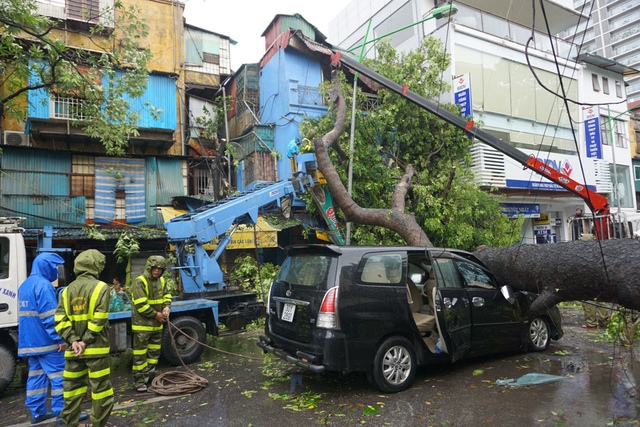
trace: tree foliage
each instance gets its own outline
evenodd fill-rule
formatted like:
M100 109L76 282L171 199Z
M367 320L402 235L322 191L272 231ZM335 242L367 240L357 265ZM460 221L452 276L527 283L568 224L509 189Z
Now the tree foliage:
M469 149L472 143L463 132L391 91L381 88L377 92L378 98L376 108L363 108L372 101L358 88L356 94L357 106L354 135L353 189L352 198L358 205L376 209L390 209L391 195L410 164L415 171L407 197L405 211L414 215L416 221L435 245L473 250L479 245L504 246L519 241L521 222L510 220L500 213L499 198L477 187L472 181ZM430 99L437 99L449 90L449 85L442 80L444 71L449 66L449 58L438 39L428 38L416 50L406 53L398 53L387 43L380 43L376 61L368 61L364 64L391 80L407 85L408 89ZM404 239L398 233L379 226L352 224L352 238L360 244L402 244ZM301 134L311 138L325 134L332 128L336 119L336 108L332 108L325 117L301 123ZM330 151L331 159L343 183L347 182L348 159L341 153L349 150L349 134L345 133L339 136L337 150ZM342 76L340 88L348 107L352 106L353 88ZM347 112L345 128L350 129L351 114ZM323 89L328 92L331 87L327 83ZM442 108L456 109L450 104Z
M149 46L144 46L144 40L149 32L140 9L137 5L126 6L116 0L113 8L101 10L99 20L78 30L64 29L57 20L38 14L38 3L33 0L5 0L0 3L0 105L3 114L16 120L23 120L26 116L28 102L26 94L33 91L43 91L48 94L70 97L81 100L71 113L74 119L73 124L81 127L87 135L100 140L109 154L120 155L125 153L129 137L137 136L139 114L129 108L129 100L140 97L146 88L149 73L146 67L152 56ZM156 116L161 113L152 106L147 105L150 114ZM68 41L70 36L76 41L74 47Z

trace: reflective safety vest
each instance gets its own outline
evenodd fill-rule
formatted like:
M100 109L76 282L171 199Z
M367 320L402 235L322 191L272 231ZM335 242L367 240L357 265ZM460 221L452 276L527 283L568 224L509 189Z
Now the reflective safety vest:
M108 285L99 280L96 284L82 283L73 284L63 290L55 317L55 329L69 345L65 353L65 358L90 358L101 357L109 354L110 347L109 340L109 325L108 321L109 295ZM81 356L75 356L70 344L77 340L85 341L86 347Z
M160 276L160 292L151 295L148 281L144 275L140 275L135 279L140 281L144 284L145 290L145 296L138 298L133 294L133 301L134 307L132 315L132 330L142 332L153 332L163 330L163 324L156 321L154 317L156 312L161 312L164 306L170 306L172 299L171 294L167 292L164 278ZM153 316L147 315L153 313Z

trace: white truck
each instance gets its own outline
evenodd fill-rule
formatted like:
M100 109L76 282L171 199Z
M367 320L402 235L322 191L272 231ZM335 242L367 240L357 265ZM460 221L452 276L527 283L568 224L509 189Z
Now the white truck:
M15 375L17 358L18 326L18 285L27 279L26 251L24 241L19 224L23 218L0 217L0 393L6 389L13 380Z
M15 376L18 359L17 355L18 341L18 288L28 277L28 256L22 232L25 230L18 225L25 219L19 217L0 217L0 394L11 384ZM206 340L206 333L217 335L218 329L218 302L210 299L195 298L186 300L176 300L172 305L171 323L190 336L188 338L174 328L164 328L162 354L166 360L175 365L179 365L181 359L185 363L191 363L199 358L204 349L200 343ZM130 310L109 313L111 349L112 354L125 352L131 345ZM51 243L53 231L50 226L45 228L38 239L38 252L59 252L65 249L53 248ZM59 266L61 281L55 285L64 286L62 278L66 277L64 267Z

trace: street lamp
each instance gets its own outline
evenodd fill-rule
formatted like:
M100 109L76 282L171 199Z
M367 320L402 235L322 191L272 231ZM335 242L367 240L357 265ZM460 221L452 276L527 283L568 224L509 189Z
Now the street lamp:
M449 5L433 9L429 15L423 19L390 32L373 39L366 41L372 22L370 18L364 38L364 42L360 45L348 49L347 52L351 52L359 48L361 49L358 61L360 63L365 55L365 46L371 43L375 43L380 40L394 34L422 23L428 20L446 18L451 16L457 13L458 9L454 4ZM358 76L357 71L354 76L352 108L352 113L350 131L349 161L348 170L348 193L351 198L352 192L353 158L355 125L356 93ZM351 223L347 221L346 228L346 244L350 245Z

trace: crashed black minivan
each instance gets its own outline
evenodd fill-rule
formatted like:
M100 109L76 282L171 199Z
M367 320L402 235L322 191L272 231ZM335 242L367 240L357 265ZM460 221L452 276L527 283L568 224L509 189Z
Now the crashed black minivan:
M453 249L395 246L294 245L286 249L287 257L269 292L265 333L259 337L258 347L315 373L330 371L343 373L365 372L372 386L384 392L398 392L412 386L418 366L446 362L453 362L470 357L522 350L542 351L547 348L551 339L562 338L561 316L557 306L535 315L529 309L538 294L518 291L502 283L471 253Z

